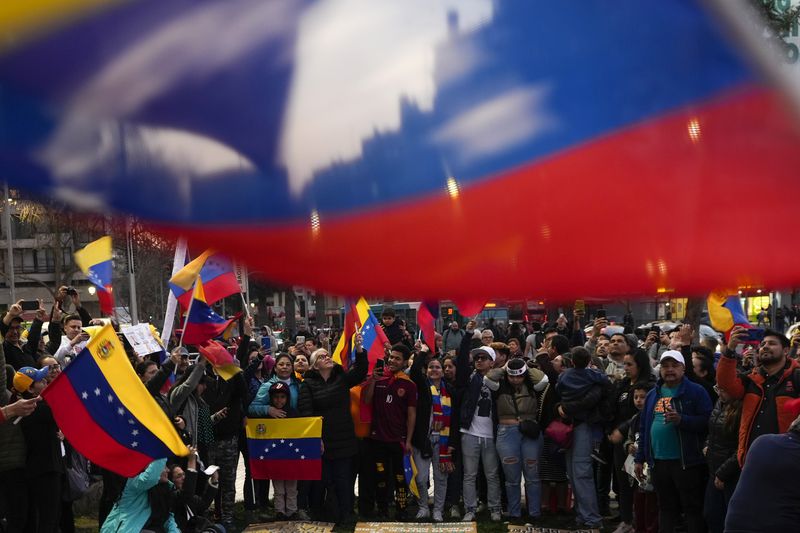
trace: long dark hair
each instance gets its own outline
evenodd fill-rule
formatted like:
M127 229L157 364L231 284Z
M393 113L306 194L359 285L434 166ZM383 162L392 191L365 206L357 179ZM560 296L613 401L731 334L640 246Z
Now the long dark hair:
M292 369L290 375L290 379L295 379L294 370L294 359L289 353L285 352L280 352L275 358L275 362L272 369L271 376L277 376L276 369L278 363L281 359L286 358L288 359L291 365Z
M514 395L516 391L514 387L510 382L508 378L508 374L505 374L503 378L500 382L500 387L498 391L499 394L505 394ZM527 364L525 371L522 375L523 377L523 384L527 389L530 396L535 397L534 384L527 369ZM522 359L513 359L508 362L521 361L525 364Z
M642 348L637 348L626 355L630 355L633 359L638 371L637 378L633 381L637 382L642 381L647 381L652 372L652 369L649 356Z

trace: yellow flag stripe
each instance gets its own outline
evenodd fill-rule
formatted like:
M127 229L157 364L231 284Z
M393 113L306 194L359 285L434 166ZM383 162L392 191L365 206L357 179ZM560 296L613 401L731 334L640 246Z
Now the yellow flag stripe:
M199 256L187 264L172 277L169 281L173 284L178 286L187 291L191 288L195 281L198 277L207 259L215 253L214 250L208 249Z
M114 392L125 407L175 454L182 457L188 454L188 449L178 435L172 423L144 386L128 360L124 349L111 325L106 325L88 342L87 347Z
M255 439L296 438L321 438L322 424L322 417L306 417L302 418L276 419L248 418L246 432L248 438Z
M112 259L112 240L110 236L105 236L88 244L82 249L77 251L73 254L76 263L83 273L87 273L91 267L99 263Z
M56 26L68 24L77 18L88 15L99 8L117 6L122 2L105 0L5 0L0 3L0 32L4 38L0 49L12 46L25 38L39 32L43 32ZM9 41L9 36L14 39Z

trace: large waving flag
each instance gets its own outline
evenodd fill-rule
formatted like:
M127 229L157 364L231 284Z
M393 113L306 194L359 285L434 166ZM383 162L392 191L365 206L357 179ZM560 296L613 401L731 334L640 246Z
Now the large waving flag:
M301 0L40 1L0 1L0 34L15 36L0 43L3 131L0 147L0 171L14 185L103 212L132 213L169 235L184 235L196 246L219 246L273 281L311 285L335 294L377 294L452 299L520 294L565 300L591 295L650 294L668 288L685 295L756 278L764 286L800 286L795 254L781 234L729 216L696 199L713 197L715 205L737 205L746 190L770 199L770 218L775 227L796 227L800 133L774 82L761 74L793 67L766 63L765 22L745 19L754 1L696 0L645 2L638 0L555 2L504 0L406 2L336 2L319 17L320 3ZM606 214L593 192L597 183L612 191L643 238L630 243L618 261L585 262L584 251L571 243ZM393 261L384 253L358 253L341 243L384 243L410 234L433 238L434 228L453 228L437 241L434 260ZM742 254L734 263L706 243L723 241L733 232L742 242L757 242L773 254ZM643 189L655 198L686 191L670 201L670 217L640 198ZM502 206L504 213L525 213L520 219L487 216L487 206ZM541 192L545 184L558 184L560 202ZM749 43L762 65L754 64L739 44ZM348 57L349 69L328 68L342 57ZM683 246L674 246L674 234L683 235ZM752 40L736 39L750 29Z
M52 410L58 426L72 445L90 461L126 477L136 476L155 459L187 455L188 451L168 418L146 389L130 364L125 351L111 325L106 325L88 342L86 347L41 394Z
M363 338L363 348L368 351L369 367L370 372L378 360L383 358L385 354L384 347L389 341L365 298L361 297L355 304L351 302L345 318L344 330L332 355L334 362L341 364L346 370L355 360L354 335L359 332Z
M192 295L192 290L197 279L202 280L204 293L207 303L211 304L229 295L238 293L241 289L236 278L232 261L225 255L211 250L207 250L186 265L169 280L169 286L176 298L184 309L188 308Z
M223 379L228 380L241 371L241 368L235 364L233 357L227 349L221 343L214 341L210 341L197 347L199 351L212 365L216 371Z
M430 349L431 353L435 353L436 348L435 343L435 322L439 315L439 306L438 301L422 301L417 312L417 319L418 325L424 337L424 341Z
M215 313L206 300L202 282L198 277L193 293L193 297L188 309L181 338L182 342L188 344L201 344L222 334L240 317L240 313L230 319L226 319Z
M731 329L736 325L750 326L749 321L746 316L742 307L740 296L736 290L719 290L710 293L707 299L707 304L711 325L715 330L726 333L726 337Z
M322 417L308 417L305 418L269 419L247 418L246 432L250 467L254 479L304 480L321 480L321 443Z
M89 280L97 289L97 294L102 314L113 315L114 300L112 292L113 265L112 260L112 240L110 236L105 236L90 243L82 249L74 253L75 262Z

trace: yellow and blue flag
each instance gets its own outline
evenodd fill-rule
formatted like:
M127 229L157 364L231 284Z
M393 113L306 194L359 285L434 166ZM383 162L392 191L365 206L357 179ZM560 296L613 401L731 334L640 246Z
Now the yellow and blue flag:
M710 293L707 299L707 304L711 326L716 330L727 334L732 329L734 325L749 325L749 322L744 312L739 295L737 290L718 290Z
M113 266L112 259L112 240L110 236L105 236L90 243L82 249L74 253L75 262L91 283L97 287L97 294L100 305L101 312L107 315L112 315L114 304L112 289Z
M66 369L43 391L42 396L51 408L57 424L68 441L91 462L123 476L132 477L140 473L155 459L187 455L188 451L171 422L143 385L127 358L126 353L111 325L106 325L91 338L86 347Z

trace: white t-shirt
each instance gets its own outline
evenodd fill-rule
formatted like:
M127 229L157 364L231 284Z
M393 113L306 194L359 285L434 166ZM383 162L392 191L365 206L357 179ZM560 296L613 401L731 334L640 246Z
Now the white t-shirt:
M489 438L494 438L494 426L492 416L493 408L493 402L490 389L484 384L482 384L480 394L471 424L468 429L461 429L461 432L478 437Z

